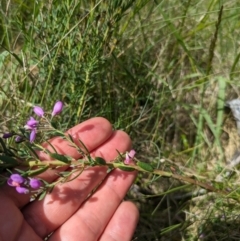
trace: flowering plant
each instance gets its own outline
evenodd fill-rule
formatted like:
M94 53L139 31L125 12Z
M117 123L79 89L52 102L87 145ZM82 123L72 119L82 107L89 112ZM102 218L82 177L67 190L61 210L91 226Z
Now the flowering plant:
M107 163L101 156L92 157L84 143L79 139L80 146L76 144L72 136L54 128L52 124L52 119L63 111L63 102L57 101L54 106L51 114L46 113L41 106L34 106L33 111L37 117L31 116L27 121L24 127L16 131L12 131L4 134L0 140L1 147L0 152L0 171L1 169L0 183L6 183L10 186L14 187L18 193L25 194L31 193L32 197L42 199L48 193L52 191L56 184L71 181L80 175L87 168L95 166L106 166L109 171L119 168L125 171L134 171L134 170L151 173L155 175L166 177L171 177L181 181L196 185L207 190L224 194L228 193L227 189L222 189L214 186L213 183L208 183L198 180L202 177L189 177L189 175L182 175L182 170L170 166L169 171L158 169L147 163L139 161L135 156L136 152L133 149L125 153L118 152L119 156ZM77 160L69 156L61 154L47 141L51 145L53 152L36 142L38 134L45 134L47 133L59 137L68 142L69 146L74 148L81 154L81 158ZM61 167L65 167L69 167L68 171L59 172L56 174L60 177L54 182L50 183L38 177L39 175L49 169L56 170ZM17 150L8 145L8 140L13 137L16 143L24 143L25 150L24 154L20 154ZM43 153L48 156L48 160L41 160L38 153Z

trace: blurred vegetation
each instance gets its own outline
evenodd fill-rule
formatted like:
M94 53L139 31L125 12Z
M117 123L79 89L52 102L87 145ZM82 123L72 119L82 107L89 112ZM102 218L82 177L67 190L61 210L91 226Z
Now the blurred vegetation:
M1 75L0 88L0 122L3 130L24 124L32 105L51 106L57 99L65 101L65 108L61 128L66 129L84 120L94 116L103 116L110 120L116 128L123 129L131 135L138 158L157 166L175 169L181 167L188 168L188 174L205 176L207 180L215 180L239 148L239 139L234 120L225 107L225 101L239 97L240 17L240 5L238 1L207 0L197 1L193 0L175 1L155 0L89 1L85 0L49 1L24 1L20 0L6 1L2 0L0 10L0 71ZM140 174L129 196L140 206L141 218L134 240L239 240L239 227L238 201L230 202L227 197L214 196L215 202L206 194L196 197L185 198L187 192L200 189L196 187L187 187L171 179L157 178ZM236 175L225 181L234 187L239 183ZM200 209L202 215L196 216Z

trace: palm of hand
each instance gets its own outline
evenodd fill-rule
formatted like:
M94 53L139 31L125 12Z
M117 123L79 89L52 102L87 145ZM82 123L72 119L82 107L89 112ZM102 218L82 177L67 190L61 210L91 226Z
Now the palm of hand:
M138 218L138 211L132 202L121 202L134 179L137 173L133 172L124 172L116 169L107 175L105 167L94 167L86 170L77 178L70 182L61 184L55 187L52 192L40 201L29 202L29 195L18 194L14 189L8 186L3 186L0 195L0 211L1 215L0 224L0 240L4 241L27 240L35 241L42 240L52 233L48 240L54 241L61 240L84 240L88 241L103 240L115 240L124 241L131 240ZM127 134L121 131L112 131L112 127L108 121L102 118L93 118L69 130L68 133L72 135L76 143L81 139L93 156L101 156L107 161L114 159L117 154L116 150L124 152L130 149L131 145L131 141ZM81 156L76 150L71 147L64 141L58 138L53 138L51 142L59 153L69 155L77 159ZM56 170L49 170L39 176L49 182L54 181L57 177ZM43 160L47 158L42 152L39 157ZM88 195L97 188L92 195ZM48 148L47 144L43 145Z

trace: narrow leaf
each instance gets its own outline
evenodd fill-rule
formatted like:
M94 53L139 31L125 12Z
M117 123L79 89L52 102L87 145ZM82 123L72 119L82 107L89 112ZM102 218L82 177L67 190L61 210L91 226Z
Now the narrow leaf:
M138 161L137 164L138 166L144 170L149 172L153 172L154 170L152 166L150 164Z
M95 157L95 162L100 165L106 165L106 162L103 158L99 157Z
M125 166L122 166L118 167L118 168L124 171L126 171L130 172L136 170L134 168Z
M74 139L73 138L69 133L68 136L72 143L74 143Z
M46 190L42 192L38 198L39 202L41 200L46 196L47 192Z
M35 176L40 174L44 172L48 169L48 166L46 166L41 168L31 171L32 170L28 171L27 176Z
M69 161L67 157L63 155L56 153L50 153L49 155L53 158L63 162L65 163L69 163Z

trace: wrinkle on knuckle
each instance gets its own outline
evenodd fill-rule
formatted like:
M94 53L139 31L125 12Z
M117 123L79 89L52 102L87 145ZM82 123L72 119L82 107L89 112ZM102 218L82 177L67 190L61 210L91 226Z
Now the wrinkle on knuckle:
M89 236L97 237L102 233L103 229L102 227L103 227L101 220L94 212L90 212L92 213L88 213L87 217L85 217L82 219L84 224L86 227L86 229L92 234Z
M117 188L112 185L108 184L106 185L107 187L111 192L111 195L114 195L117 200L117 202L119 202L120 203L123 199L120 195L118 191L117 192Z

